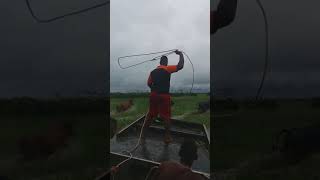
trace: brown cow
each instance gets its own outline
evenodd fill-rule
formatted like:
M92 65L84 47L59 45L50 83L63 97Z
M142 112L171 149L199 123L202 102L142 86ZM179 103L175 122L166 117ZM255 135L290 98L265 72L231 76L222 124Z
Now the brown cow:
M133 100L131 98L129 101L123 102L116 106L116 109L118 113L120 112L124 112L128 110L133 104Z
M28 137L24 137L19 140L19 150L22 156L23 160L30 160L46 158L53 154L60 148L66 147L68 138L72 135L72 124L70 123L56 123L58 124L51 125L44 135L39 135Z

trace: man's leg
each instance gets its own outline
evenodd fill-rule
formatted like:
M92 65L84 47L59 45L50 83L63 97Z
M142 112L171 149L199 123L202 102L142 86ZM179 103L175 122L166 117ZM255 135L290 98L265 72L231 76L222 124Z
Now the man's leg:
M171 99L170 95L163 95L162 97L160 113L160 117L164 120L165 126L165 134L164 141L167 145L168 144L172 142L171 134L170 136L171 120Z
M148 128L151 124L158 114L158 108L157 95L153 93L151 93L149 99L149 110L144 120L144 123L142 127L142 135L141 133L142 138L145 138L146 132Z
M147 132L148 129L152 122L155 118L154 117L150 111L149 111L146 116L144 120L144 123L142 127L142 131L141 138L145 139Z

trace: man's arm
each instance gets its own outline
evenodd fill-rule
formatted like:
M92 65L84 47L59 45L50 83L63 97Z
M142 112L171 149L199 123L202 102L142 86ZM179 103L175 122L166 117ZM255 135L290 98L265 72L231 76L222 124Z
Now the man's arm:
M166 70L170 73L174 73L182 69L183 69L184 65L184 57L182 52L178 50L176 50L175 53L180 56L179 61L177 65L170 65L166 66Z
M227 26L233 22L236 14L237 6L237 0L221 0L216 11L210 12L210 33L213 34L219 29L223 27Z
M184 64L184 57L182 52L177 50L176 53L177 54L180 56L179 61L177 65L177 71L181 70L182 68L183 70Z

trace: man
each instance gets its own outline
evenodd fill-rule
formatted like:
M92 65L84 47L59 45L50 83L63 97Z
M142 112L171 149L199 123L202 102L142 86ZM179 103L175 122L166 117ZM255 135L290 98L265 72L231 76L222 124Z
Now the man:
M180 148L179 152L180 160L180 164L179 162L171 161L166 161L161 163L157 169L153 168L150 173L151 173L150 179L153 180L205 180L205 178L201 175L192 172L191 168L194 161L198 159L197 152L197 146L194 140L190 139L185 139Z
M211 11L210 16L210 34L213 34L218 31L217 30L226 26L227 26L233 22L235 17L237 6L237 0L221 0L216 11Z
M184 66L184 57L181 51L176 50L175 53L180 56L179 61L177 65L168 65L168 59L166 56L162 56L160 60L160 65L150 73L147 83L151 90L151 93L149 97L149 110L146 116L145 123L143 127L142 134L142 138L144 138L146 129L150 126L151 122L159 115L162 120L164 121L165 125L165 134L164 143L169 144L172 140L170 135L171 113L171 103L170 88L170 84L171 74L180 71Z

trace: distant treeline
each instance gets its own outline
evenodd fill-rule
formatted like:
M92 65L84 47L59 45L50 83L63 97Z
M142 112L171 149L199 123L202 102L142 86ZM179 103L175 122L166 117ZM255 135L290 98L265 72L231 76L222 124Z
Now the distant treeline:
M289 105L295 103L301 103L307 106L316 108L320 107L320 98L296 99L291 98L293 99L286 98L288 99L282 98L267 98L261 99L257 101L255 99L245 98L241 99L237 98L238 99L215 97L213 99L213 109L218 111L223 110L221 111L229 109L236 110L242 107L247 108L256 108L271 109L275 109L279 107L281 105Z
M83 114L98 113L108 115L107 111L109 107L109 102L108 97L80 97L60 98L40 99L25 97L19 97L21 98L0 99L0 115L25 115L58 114ZM274 108L278 107L281 103L302 102L308 104L313 107L320 107L320 98L300 99L277 99L275 98L263 99L257 102L252 99L241 99L223 98L219 98L213 97L213 108L218 110L219 109L236 109L240 107L240 106L251 107ZM127 98L144 97L148 97L149 93L111 93L109 98ZM176 97L183 96L195 96L199 94L195 93L194 94L186 93L173 93L172 95ZM206 93L208 96L210 95Z
M81 114L100 113L104 113L107 115L109 100L105 97L87 97L63 98L39 99L31 98L27 97L20 97L22 98L0 99L0 115L25 115L58 114Z

